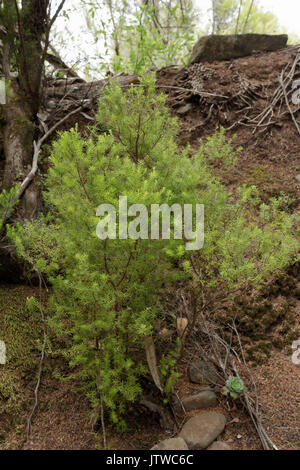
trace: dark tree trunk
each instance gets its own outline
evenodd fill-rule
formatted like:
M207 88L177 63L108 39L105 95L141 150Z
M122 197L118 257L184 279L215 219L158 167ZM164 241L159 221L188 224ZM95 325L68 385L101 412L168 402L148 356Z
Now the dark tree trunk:
M26 186L21 185L22 190L19 194L21 211L18 215L22 218L32 218L38 213L42 205L41 193L38 179L35 175L36 169L36 159L33 166L33 154L37 160L34 142L41 138L37 115L41 104L43 92L42 86L44 66L51 27L63 7L65 0L61 0L55 14L50 19L50 10L51 0L0 0L0 62L2 58L2 74L5 78L7 91L6 96L6 102L1 111L1 137L3 144L5 163L2 182L0 182L2 189L10 189L19 181L26 182ZM17 272L18 268L13 252L9 252L9 245L3 237L0 244L0 266L0 277L4 273L5 279L12 265L11 273ZM34 173L30 170L32 165L35 169ZM32 177L28 177L28 172Z
M4 0L2 21L5 29L3 50L7 52L3 56L3 70L7 83L10 83L7 95L7 102L4 108L4 128L3 133L5 164L2 186L5 190L11 188L17 180L24 176L31 164L33 152L33 143L37 121L37 114L40 106L42 90L42 77L45 55L42 45L42 40L47 41L49 30L49 10L50 0L22 0L21 5L15 0ZM17 78L12 74L12 70L17 73ZM24 195L26 203L26 191Z
M34 124L31 119L31 114L30 109L26 108L26 104L20 98L20 94L16 83L11 86L10 92L11 96L7 98L7 103L4 109L4 114L5 124L3 136L5 160L5 166L2 187L7 190L12 187L15 181L23 175L27 167L31 164L32 156L32 146L34 131Z

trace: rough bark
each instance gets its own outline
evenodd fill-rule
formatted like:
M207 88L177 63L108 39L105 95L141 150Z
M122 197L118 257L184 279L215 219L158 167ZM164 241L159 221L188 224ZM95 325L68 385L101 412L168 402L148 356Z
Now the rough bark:
M16 86L15 84L10 91L12 96L7 98L7 103L4 109L4 114L5 124L3 136L5 159L5 165L2 188L9 189L14 183L24 172L27 166L31 164L32 154L32 146L34 129L34 125L30 118L30 112L25 107L15 90Z
M9 189L27 170L31 163L33 150L33 142L37 121L37 114L40 107L42 91L42 76L45 58L45 52L42 46L42 38L46 37L45 43L48 44L49 30L49 12L50 0L22 0L21 5L15 0L3 0L2 20L4 24L3 44L3 55L2 66L6 81L9 86L9 91L7 95L7 104L3 107L4 123L3 136L4 146L5 164L2 188Z
M5 162L3 178L0 185L4 189L10 189L16 182L23 181L29 182L20 194L21 198L18 215L22 218L31 218L41 211L42 201L39 180L36 176L36 172L30 171L34 152L34 140L38 140L45 133L45 129L39 129L39 120L38 115L41 105L43 93L43 75L50 30L59 13L63 7L65 0L61 0L53 16L51 18L50 7L52 0L0 0L0 42L1 46L0 55L0 73L5 77L7 88L6 104L1 108L1 139L3 143ZM19 276L20 272L17 261L14 255L14 248L2 237L0 245L0 277L7 282L16 280ZM28 175L33 175L29 179Z

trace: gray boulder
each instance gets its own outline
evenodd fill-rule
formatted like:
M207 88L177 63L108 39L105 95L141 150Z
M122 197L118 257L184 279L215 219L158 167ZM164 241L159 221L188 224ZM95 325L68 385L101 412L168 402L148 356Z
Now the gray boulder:
M189 419L184 425L179 435L187 444L190 449L200 450L205 449L221 434L225 427L226 423L226 418L223 414L215 412L210 411L199 414Z
M178 437L176 438L172 438L164 440L160 442L151 448L151 450L188 450L187 444L185 442L182 438Z
M220 441L215 441L209 446L207 450L214 450L212 451L219 450L232 450L229 445L224 442Z
M188 372L189 378L191 382L204 385L213 384L217 383L218 379L218 374L216 369L213 365L208 362L203 360L200 360L195 362L189 367Z
M186 411L188 411L200 409L204 409L216 406L217 404L217 397L215 393L213 391L209 390L205 390L195 395L188 396L183 398L182 403Z
M288 36L284 34L280 35L252 34L241 34L239 35L213 35L201 37L194 47L191 54L189 65L194 63L220 61L232 59L251 55L259 52L274 51L286 47Z

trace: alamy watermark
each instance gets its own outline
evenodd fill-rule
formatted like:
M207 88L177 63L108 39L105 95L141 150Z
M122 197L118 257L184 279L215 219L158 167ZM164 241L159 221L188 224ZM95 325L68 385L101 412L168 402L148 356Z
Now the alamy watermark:
M170 206L166 204L151 204L150 215L146 206L142 204L134 204L128 207L127 196L120 196L118 210L111 204L102 204L97 207L96 215L102 218L97 225L96 232L98 238L102 240L109 239L148 239L154 240L165 239L171 239L171 231L175 240L186 239L185 250L198 250L202 248L204 243L204 204L195 204L195 215L192 204L184 204L183 207L179 204L174 204ZM128 221L129 217L134 219Z
M6 363L6 346L4 341L0 340L0 365L5 365Z
M292 347L292 348L294 351L292 355L292 360L293 364L298 365L300 365L300 339L298 340L293 342Z
M5 81L2 77L2 79L0 79L0 105L2 105L6 104L6 88Z
M300 105L300 80L295 80L292 85L292 88L294 91L292 95L292 101L294 105Z

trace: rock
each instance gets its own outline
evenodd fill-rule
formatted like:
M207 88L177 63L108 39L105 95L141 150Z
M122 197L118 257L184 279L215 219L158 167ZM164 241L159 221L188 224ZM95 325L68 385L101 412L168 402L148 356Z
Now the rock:
M182 106L177 109L177 114L182 115L184 115L188 113L192 108L192 104L190 103L187 104Z
M172 438L164 440L160 442L151 448L151 450L188 450L188 447L183 438L178 437L176 438Z
M214 384L218 381L218 376L216 368L208 362L203 360L199 360L191 365L188 370L189 378L192 383L202 384L206 385L211 383Z
M207 450L231 450L230 446L224 442L220 441L215 441L209 446Z
M300 174L297 174L295 178L296 178L296 179L300 184Z
M213 35L201 37L194 47L190 58L189 65L195 63L228 60L240 57L248 56L258 52L269 51L274 51L286 47L288 36L284 34L280 35L250 34L243 34L239 35Z
M185 397L182 399L182 403L186 411L194 410L199 409L204 409L216 406L217 404L217 397L215 393L213 391L209 390L205 390L195 395Z
M180 432L179 437L183 438L188 445L189 449L193 449L198 450L205 449L221 434L224 429L226 423L226 419L224 415L213 411L207 411L199 414L189 419L185 424Z

